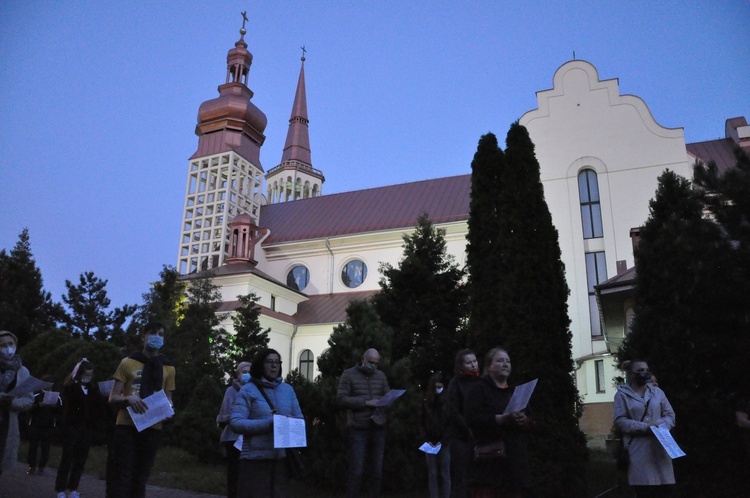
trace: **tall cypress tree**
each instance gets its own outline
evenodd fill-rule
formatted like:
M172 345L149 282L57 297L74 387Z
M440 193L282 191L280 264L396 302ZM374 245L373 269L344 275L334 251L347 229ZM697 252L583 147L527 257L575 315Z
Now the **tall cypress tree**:
M619 360L638 358L646 359L675 410L677 420L673 436L690 457L675 461L678 482L700 482L702 486L714 481L714 475L737 476L732 471L737 460L730 394L739 390L747 393L746 349L737 350L738 330L738 309L746 311L748 306L738 308L738 299L746 301L747 297L736 294L739 286L731 244L717 224L704 215L704 202L688 180L666 170L660 177L655 197L650 203L650 214L642 229L636 256L635 316L631 332L618 353ZM706 494L724 495L730 488L717 488L712 491L702 487ZM711 484L731 486L729 479Z
M41 272L37 266L32 254L28 229L24 228L19 235L17 243L9 253L4 249L0 253L0 330L10 330L18 337L20 345L25 345L34 337L41 332L54 328L56 319L61 313L60 305L53 302L50 293L44 290Z
M472 166L472 208L469 229L470 292L471 334L476 352L483 355L490 348L498 345L507 349L513 362L512 382L516 384L539 378L531 403L537 424L530 438L535 492L541 496L580 496L584 491L585 438L578 428L579 399L572 375L571 338L567 313L567 289L557 235L545 200L533 144L524 126L514 123L508 132L505 152L492 150L494 140L483 136Z

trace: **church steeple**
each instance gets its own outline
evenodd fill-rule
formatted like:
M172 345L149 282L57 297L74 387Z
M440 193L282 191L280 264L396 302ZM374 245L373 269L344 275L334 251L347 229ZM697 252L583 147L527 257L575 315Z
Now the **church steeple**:
M322 192L322 185L325 180L322 171L313 168L311 158L306 95L304 65L306 60L304 54L306 50L302 46L303 54L301 61L301 66L285 144L282 155L281 163L270 170L266 176L269 203L275 203L303 198L319 196Z
M219 96L202 104L199 109L195 132L198 137L198 149L190 159L178 258L178 269L182 275L218 267L231 257L252 261L252 245L244 244L237 253L238 228L228 226L231 220L238 219L247 221L243 237L255 232L249 229L259 223L260 207L263 201L262 188L263 169L260 162L260 149L265 139L264 132L267 122L266 115L249 100L254 96L249 87L249 73L253 58L244 39L247 16L243 11L243 21L239 39L227 53L227 70L225 83L218 87Z

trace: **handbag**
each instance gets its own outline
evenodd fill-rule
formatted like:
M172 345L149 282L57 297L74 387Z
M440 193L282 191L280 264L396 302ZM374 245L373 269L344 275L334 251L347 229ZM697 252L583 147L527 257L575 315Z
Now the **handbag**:
M474 461L481 461L505 459L507 456L504 441L501 439L489 443L477 444L474 447Z
M289 477L296 480L304 480L307 476L306 466L303 455L300 448L286 448L286 456L285 460ZM253 382L268 404L271 409L272 413L276 414L277 410L266 393L259 382Z
M624 445L624 434L618 439L619 443L613 450L618 470L627 471L630 464L629 447ZM650 397L646 404L643 415L640 420L641 422L645 419L651 399ZM631 435L629 442L632 442L633 437Z

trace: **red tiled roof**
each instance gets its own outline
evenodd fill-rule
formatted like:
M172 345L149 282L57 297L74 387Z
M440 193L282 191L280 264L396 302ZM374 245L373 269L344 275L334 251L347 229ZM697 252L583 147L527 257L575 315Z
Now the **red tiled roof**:
M719 172L723 173L736 166L736 160L734 154L735 142L729 138L712 140L694 143L686 144L687 152L702 162L707 164L712 160L716 162Z
M346 309L351 301L358 300L364 300L369 298L380 291L362 291L356 292L316 295L310 296L310 300L300 303L298 310L296 324L311 324L340 323L345 321L346 317Z
M329 195L262 206L260 217L261 227L270 229L270 236L264 241L264 245L299 240L323 238L333 236L410 227L416 226L418 217L425 212L433 223L441 223L468 220L469 214L471 175L456 176Z

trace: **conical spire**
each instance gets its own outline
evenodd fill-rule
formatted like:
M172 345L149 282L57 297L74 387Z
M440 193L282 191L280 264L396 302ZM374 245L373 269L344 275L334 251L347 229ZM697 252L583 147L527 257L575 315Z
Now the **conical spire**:
M307 110L304 68L305 59L304 54L301 60L301 67L295 97L290 119L286 141L282 156L281 163L288 161L295 160L311 166L311 157L308 122L309 123Z

